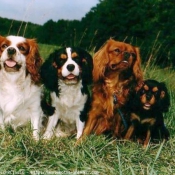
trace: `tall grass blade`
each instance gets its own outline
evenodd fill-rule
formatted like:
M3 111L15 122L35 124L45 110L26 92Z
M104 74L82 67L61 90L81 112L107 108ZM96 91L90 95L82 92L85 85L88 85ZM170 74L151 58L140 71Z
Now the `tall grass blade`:
M117 153L119 166L119 174L122 175L122 169L120 156L120 152L118 146L117 147Z
M154 166L156 162L159 157L162 150L163 146L165 142L166 141L163 141L160 146L157 153L152 166L151 170L150 175L152 175L154 171Z

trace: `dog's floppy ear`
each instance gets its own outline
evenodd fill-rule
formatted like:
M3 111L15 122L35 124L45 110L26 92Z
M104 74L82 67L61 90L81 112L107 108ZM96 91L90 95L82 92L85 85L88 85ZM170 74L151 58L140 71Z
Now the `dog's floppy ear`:
M139 48L135 47L136 54L136 58L135 62L133 66L133 72L135 77L137 81L138 82L142 82L143 80L143 74L141 68L141 61Z
M49 90L53 92L53 91L57 93L58 93L58 79L57 70L54 65L54 59L56 55L57 51L53 52L55 53L50 54L49 58L47 58L45 62L43 64L41 68L41 72L40 72L42 80L45 85L45 87Z
M110 45L110 41L112 40L108 40L102 47L99 51L96 52L93 58L93 66L94 64L93 71L93 81L96 82L104 78L104 75L106 67L109 61L108 50L108 49Z
M52 100L50 95L50 91L44 87L43 90L42 99L40 105L41 103L41 107L45 115L49 116L53 115L55 111L55 107L52 106Z
M167 112L169 108L170 104L170 98L167 87L166 87L165 83L161 82L160 85L160 91L161 89L160 98L160 108L162 111L163 112Z
M4 41L5 37L4 37L0 35L0 47L2 43ZM1 47L0 50L0 57L2 53Z
M26 66L27 70L30 74L31 75L31 79L36 83L39 83L40 81L40 73L39 75L40 68L42 64L42 60L39 53L38 46L38 45L35 39L27 39L27 43L29 44L30 48L29 54L27 55L26 60Z
M92 75L93 65L92 56L86 51L82 49L81 48L81 53L82 69L82 78L83 84L91 84L92 82Z

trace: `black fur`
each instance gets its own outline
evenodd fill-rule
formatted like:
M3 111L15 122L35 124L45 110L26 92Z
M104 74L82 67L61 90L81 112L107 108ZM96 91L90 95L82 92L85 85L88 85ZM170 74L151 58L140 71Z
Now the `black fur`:
M145 80L143 85L138 91L134 93L129 102L128 108L129 108L132 115L135 114L140 118L140 120L136 119L131 119L131 123L129 123L135 127L133 136L132 134L133 139L134 137L144 139L145 134L149 128L151 131L151 138L152 140L163 139L169 139L170 135L170 134L164 123L164 120L163 113L168 112L168 111L170 104L170 97L167 89L165 83L156 81L157 80L147 79L149 80ZM143 108L143 104L141 102L141 96L145 94L147 94L147 96L155 95L156 101L154 105L151 105L151 109L147 110ZM154 125L150 125L150 123L140 123L145 119L150 119L152 118L156 119ZM143 87L146 85L151 89L154 87L158 87L158 92L154 93L150 90L146 91ZM164 97L161 98L161 92L164 92Z
M46 60L41 67L41 71L40 73L42 80L42 81L44 85L48 90L52 92L56 92L57 95L58 93L58 81L57 70L53 65L54 60L57 56L57 52L59 51L55 51L55 52L50 54L48 58Z

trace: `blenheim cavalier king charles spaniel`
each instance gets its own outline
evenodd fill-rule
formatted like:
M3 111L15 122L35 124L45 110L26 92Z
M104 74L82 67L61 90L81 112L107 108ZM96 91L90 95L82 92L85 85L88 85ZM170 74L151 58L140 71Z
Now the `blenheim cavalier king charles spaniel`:
M139 49L129 44L123 42L119 42L112 39L109 39L104 45L97 53L95 53L93 61L94 65L93 72L93 82L94 82L92 94L92 104L91 109L89 113L87 122L82 136L91 134L89 133L94 133L98 135L104 133L112 134L113 137L121 138L123 131L127 129L127 120L125 116L125 106L132 92L142 81L141 61L140 58Z
M20 126L25 125L29 121L31 121L33 131L33 135L34 139L39 140L39 133L41 124L42 114L42 110L40 106L41 93L40 78L39 71L42 61L39 54L38 49L38 45L34 39L27 39L23 37L17 36L12 36L4 37L0 36L0 124L2 129L4 129L6 124L11 125L15 129Z
M44 63L41 69L41 76L45 86L47 94L44 99L50 99L48 100L42 101L42 107L45 113L49 118L46 130L43 137L45 139L50 139L54 134L58 137L63 137L71 135L75 132L77 140L82 134L88 110L90 106L90 101L88 87L92 82L92 68L93 64L92 62L92 58L89 53L82 49L78 48L72 48L68 47L59 49L52 53L49 57Z

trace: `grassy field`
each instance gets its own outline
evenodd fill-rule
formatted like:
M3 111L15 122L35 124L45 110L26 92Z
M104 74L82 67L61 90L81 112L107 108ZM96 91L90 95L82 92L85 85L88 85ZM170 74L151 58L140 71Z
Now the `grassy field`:
M91 135L86 141L75 147L75 138L63 138L61 139L55 138L50 141L42 141L36 142L32 139L30 125L14 133L9 126L5 132L0 131L0 174L24 174L28 175L33 174L37 175L42 174L66 174L64 175L73 174L114 175L170 175L175 174L175 111L174 107L175 101L175 81L173 80L175 76L175 72L168 69L159 69L151 64L145 68L143 67L145 78L152 78L166 82L171 98L171 107L169 111L165 116L166 126L170 129L171 137L169 141L165 143L164 142L157 144L151 144L144 150L141 145L133 142L118 140L111 140L107 139L103 136L97 136ZM45 58L57 47L52 47L47 45L40 45L41 54L43 58Z

